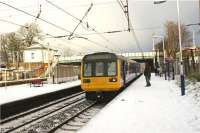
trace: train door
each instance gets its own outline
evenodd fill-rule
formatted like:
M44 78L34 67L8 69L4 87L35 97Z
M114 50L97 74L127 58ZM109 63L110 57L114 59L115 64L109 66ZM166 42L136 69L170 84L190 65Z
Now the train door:
M126 65L125 61L121 60L121 72L120 72L123 82L123 87L125 87L126 79L126 70L125 63Z

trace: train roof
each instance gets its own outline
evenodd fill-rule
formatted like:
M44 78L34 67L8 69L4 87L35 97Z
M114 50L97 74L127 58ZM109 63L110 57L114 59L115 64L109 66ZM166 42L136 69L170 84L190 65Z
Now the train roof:
M128 60L128 58L124 57L125 56L114 54L116 53L106 52L95 52L97 53L88 54L83 57L83 61L87 60L91 60L106 59L119 59L128 61L133 62L137 62L133 60Z
M106 59L117 59L117 55L113 53L105 52L95 52L97 53L88 54L83 57L83 60L91 60Z

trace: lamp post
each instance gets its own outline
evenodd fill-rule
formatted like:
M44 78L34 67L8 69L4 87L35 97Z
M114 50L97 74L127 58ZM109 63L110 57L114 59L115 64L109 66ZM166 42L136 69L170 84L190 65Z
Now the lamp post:
M51 77L50 75L51 71L51 69L50 66L51 68L50 63L50 55L49 51L50 53L49 44L48 42L48 79L52 78Z
M193 29L193 48L195 49L196 48L195 39L195 31Z
M56 67L57 65L56 69L57 67L56 72L57 81L56 81L58 85L59 79L58 81L59 75L58 77L58 72L59 68L58 70L59 62L59 57L62 56L58 53L57 53L53 55L57 58L57 62Z
M7 66L5 69L5 89L7 89Z
M177 12L178 26L178 30L179 40L180 54L180 73L181 87L181 94L182 96L185 95L185 78L184 80L185 76L184 78L183 66L183 62L182 51L182 47L181 32L180 20L179 5L179 0L177 0ZM166 0L162 0L164 1L154 1L154 4L160 4L166 2Z
M155 51L155 46L154 37L152 37L153 47L153 51Z
M182 96L185 95L185 82L184 77L185 79L183 69L183 64L182 49L182 42L181 33L180 20L179 5L179 0L177 0L177 8L178 22L178 26L179 36L179 40L180 54L180 72L181 86L181 94Z
M153 38L153 46L155 50L154 38L161 38L162 39L163 53L163 59L164 57L163 61L164 67L165 76L165 80L167 80L166 75L166 65L165 67L166 63L166 59L165 55L166 57L165 53L165 49L164 36L155 36L151 37Z
M154 38L152 37L152 42L153 42L153 49L152 50L153 50L153 53L154 51L157 52L155 51L155 42L154 42ZM153 63L155 68L156 67L156 59L157 58L156 55L154 57ZM156 72L155 75L156 75ZM155 53L154 53L155 54Z

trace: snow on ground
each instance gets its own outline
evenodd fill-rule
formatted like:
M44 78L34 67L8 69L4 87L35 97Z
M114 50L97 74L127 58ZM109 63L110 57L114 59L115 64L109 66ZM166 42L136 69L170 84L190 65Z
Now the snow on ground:
M186 94L191 97L192 97L195 103L200 107L200 82L191 81L187 81L186 88Z
M164 78L156 77L152 74L151 87L145 87L145 81L144 76L141 77L134 83L112 101L92 119L86 126L81 129L78 133L200 133L200 108L195 104L193 100L189 95L181 96L181 92L179 87L175 83L175 81L164 80Z
M0 87L0 105L2 105L2 104L14 101L31 97L47 93L53 92L55 91L64 89L69 88L71 87L80 85L80 80L75 80L77 81L73 81L59 84L43 84L43 86L41 87L30 87L30 84L17 85L4 87Z

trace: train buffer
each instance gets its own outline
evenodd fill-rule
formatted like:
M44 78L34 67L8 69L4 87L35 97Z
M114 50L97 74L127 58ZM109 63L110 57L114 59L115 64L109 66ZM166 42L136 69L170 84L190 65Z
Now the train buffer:
M31 80L30 83L30 88L33 84L34 87L39 87L43 86L43 80L41 79L33 79L35 80Z

